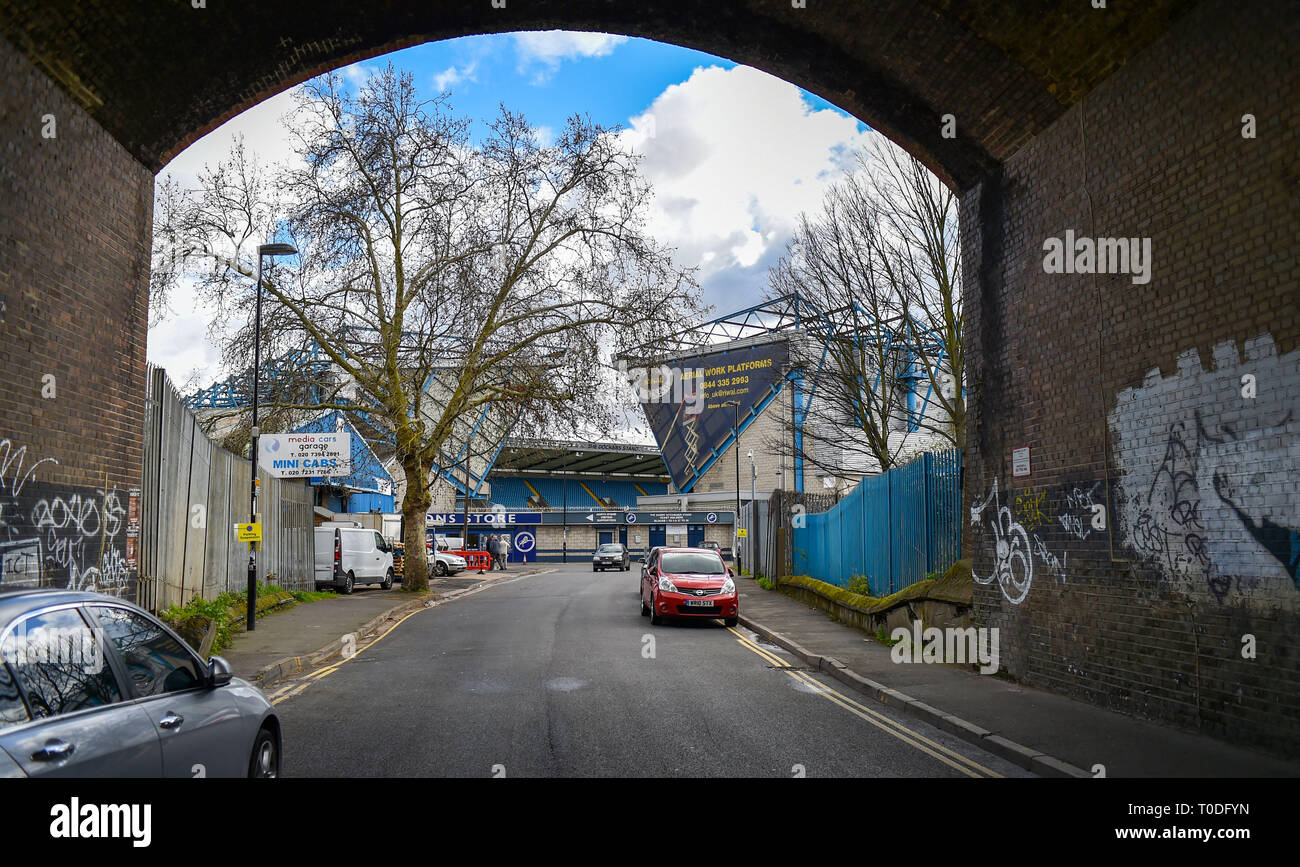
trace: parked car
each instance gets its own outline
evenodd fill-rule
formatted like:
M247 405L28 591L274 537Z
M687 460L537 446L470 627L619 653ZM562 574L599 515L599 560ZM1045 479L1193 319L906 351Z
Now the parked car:
M126 601L95 593L48 589L0 592L0 777L277 777L281 766L281 726L272 706L259 689L233 675L229 664L217 655L206 661L160 621Z
M454 575L466 569L468 564L465 558L447 551L440 550L435 552L429 551L429 571L431 576L441 576Z
M593 557L592 563L593 571L604 571L611 568L615 568L622 571L630 571L630 555L628 551L621 543L607 543L599 546Z
M331 585L344 594L351 593L357 584L379 584L385 590L391 589L395 575L392 546L379 533L348 522L326 522L316 527L314 561L316 590Z
M726 626L733 627L738 623L739 597L734 583L732 570L724 562L718 552L705 548L664 548L654 548L644 570L641 585L641 615L651 617L651 625L660 625L666 617L688 617L723 618Z

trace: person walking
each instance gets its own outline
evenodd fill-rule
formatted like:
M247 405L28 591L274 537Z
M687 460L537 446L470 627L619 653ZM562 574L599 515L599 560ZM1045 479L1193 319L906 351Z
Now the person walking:
M500 538L500 545L501 557L500 559L502 571L509 571L505 564L508 559L511 546L510 541L510 537L506 534L502 534Z
M489 571L495 570L499 567L500 557L500 543L498 538L495 534L489 536L486 546L491 559L489 566Z

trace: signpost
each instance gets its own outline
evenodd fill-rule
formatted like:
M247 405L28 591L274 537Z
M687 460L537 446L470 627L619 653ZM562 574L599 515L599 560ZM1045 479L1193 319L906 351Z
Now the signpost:
M271 475L280 478L304 478L334 476L346 476L351 474L351 434L344 432L261 434L258 452L259 466Z

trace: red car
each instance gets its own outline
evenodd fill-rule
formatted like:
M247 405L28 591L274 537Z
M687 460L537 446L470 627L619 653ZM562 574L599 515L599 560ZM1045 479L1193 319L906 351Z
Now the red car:
M728 627L737 626L739 600L731 569L724 563L718 552L705 548L666 548L654 548L644 569L641 584L641 615L650 616L652 625L660 625L666 617L686 617L723 618Z

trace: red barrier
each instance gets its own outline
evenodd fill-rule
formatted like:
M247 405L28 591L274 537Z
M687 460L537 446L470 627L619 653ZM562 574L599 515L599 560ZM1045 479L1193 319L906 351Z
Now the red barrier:
M475 551L455 550L446 552L465 558L467 565L467 571L476 571L483 572L488 571L491 564L491 555L485 551Z

